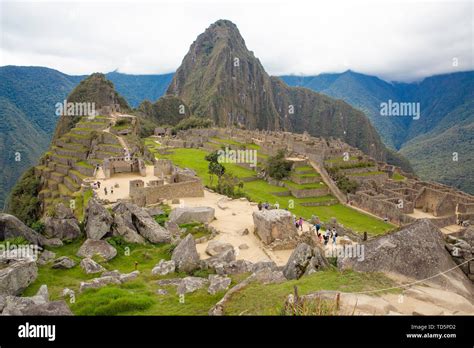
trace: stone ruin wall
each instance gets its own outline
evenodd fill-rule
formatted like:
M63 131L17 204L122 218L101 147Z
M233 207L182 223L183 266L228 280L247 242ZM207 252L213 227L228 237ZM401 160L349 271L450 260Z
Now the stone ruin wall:
M398 198L387 199L384 195L374 197L365 192L358 192L355 194L348 194L348 199L353 202L355 206L370 212L380 217L387 217L387 220L395 224L402 225L416 221L416 219L405 214L413 212L413 203L406 201L403 202L403 208L399 208L397 204Z
M180 173L177 173L178 182L169 184L165 184L160 179L150 186L145 186L143 180L135 180L130 182L130 190L129 192L131 201L139 206L144 206L157 203L165 199L176 199L188 197L203 197L204 195L203 186L201 180L196 177Z

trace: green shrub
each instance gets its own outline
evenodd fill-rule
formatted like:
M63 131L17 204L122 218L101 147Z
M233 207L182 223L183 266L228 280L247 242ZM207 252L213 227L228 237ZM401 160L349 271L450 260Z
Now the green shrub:
M192 116L182 120L174 127L173 131L176 132L180 130L185 130L193 128L207 128L212 126L212 122L210 119L199 117Z
M11 192L7 212L15 216L29 226L36 222L40 216L40 202L38 198L38 194L40 190L40 179L35 175L33 166L27 170L16 184Z
M105 287L98 290L92 289L86 290L79 298L73 306L76 315L103 315L107 316L122 315L132 312L146 310L156 303L151 294L132 294L127 290L114 287Z
M292 163L285 159L285 150L279 150L277 154L268 158L265 168L266 173L268 176L277 180L281 180L289 176L291 171Z
M43 222L39 220L31 224L31 228L37 232L41 234L43 234L44 230L45 230L45 226Z

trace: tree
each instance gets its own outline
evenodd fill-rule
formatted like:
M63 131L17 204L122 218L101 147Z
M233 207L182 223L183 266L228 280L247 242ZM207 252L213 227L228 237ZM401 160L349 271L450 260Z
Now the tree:
M208 172L210 176L211 187L213 183L213 178L215 174L218 178L218 180L224 175L225 171L225 167L218 161L219 157L219 155L217 151L207 155L205 158L209 163L208 166Z
M281 180L289 176L293 164L285 159L285 151L281 148L276 155L268 158L266 165L265 170L268 176L277 180Z

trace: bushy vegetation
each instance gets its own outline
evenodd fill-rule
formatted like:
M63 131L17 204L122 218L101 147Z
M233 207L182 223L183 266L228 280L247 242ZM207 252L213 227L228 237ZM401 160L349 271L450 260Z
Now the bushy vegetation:
M213 123L210 119L206 118L198 117L191 116L191 117L184 119L181 121L174 127L173 131L185 130L195 128L206 128L211 127Z
M342 173L336 168L330 168L329 167L328 172L331 177L335 182L338 188L342 191L346 193L355 193L359 185L356 181L350 180L347 176Z
M214 151L206 156L205 159L209 162L208 167L208 173L210 177L210 183L211 187L217 191L217 192L230 197L236 198L244 196L243 192L241 190L244 184L239 178L231 173L226 173L226 168L218 161L219 155L217 151ZM213 179L214 175L218 177L217 185L213 187Z
M35 175L33 166L26 171L14 187L11 194L7 212L15 216L29 226L31 226L38 220L40 213L40 202L38 198L38 194L40 189L40 179Z
M277 154L268 158L266 163L265 170L266 174L270 177L277 180L281 180L289 176L291 171L292 163L285 159L285 150L279 150Z

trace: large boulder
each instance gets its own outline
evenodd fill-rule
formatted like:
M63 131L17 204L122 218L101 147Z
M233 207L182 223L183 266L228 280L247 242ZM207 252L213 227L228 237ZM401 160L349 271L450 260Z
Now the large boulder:
M196 277L186 277L181 280L181 281L177 288L178 295L179 294L183 294L190 293L202 288L209 283L209 280L204 278Z
M232 249L233 251L233 246L229 243L227 243L219 241L210 241L207 246L205 251L208 255L213 256L217 255L223 252Z
M144 243L144 238L153 243L167 243L171 241L171 233L156 222L146 209L130 203L121 202L113 207L115 221L114 234L121 235L128 241L134 243Z
M329 266L328 260L324 257L323 252L320 248L313 248L305 243L300 243L293 251L284 268L283 269L283 273L286 279L298 279L306 273L307 274L320 270Z
M80 265L86 274L90 274L99 273L106 271L106 269L96 262L90 258L85 258L81 260Z
M200 260L199 255L197 251L195 242L193 236L189 233L177 246L174 250L172 256L172 260L176 263L176 270L189 273L199 268L200 264Z
M44 265L55 259L56 255L55 253L48 250L44 250L41 254L37 261L38 264L40 265Z
M449 253L445 248L444 236L440 230L427 219L421 219L405 227L399 231L370 240L363 244L363 257L347 257L338 258L338 267L342 269L351 269L364 272L382 272L393 273L417 280L429 279L430 282L466 297L472 297L474 293L472 284L465 275L456 265Z
M73 210L62 203L59 203L59 204L55 206L54 213L54 217L58 219L71 219L75 218Z
M179 207L174 209L173 209L169 217L169 220L179 225L182 224L195 222L200 223L210 223L214 219L215 213L214 208L210 207Z
M212 295L216 294L217 292L224 291L228 289L231 283L231 278L227 277L228 276L216 275L209 275L209 280L210 284L208 288L208 293Z
M117 254L117 250L106 241L104 240L97 240L87 239L79 249L76 255L83 258L92 258L96 255L99 255L107 261L113 259Z
M152 274L155 275L166 275L175 272L176 265L174 260L166 261L163 258L152 270Z
M61 240L72 240L77 238L81 235L81 231L77 219L74 218L60 219L52 217L47 217L44 219L45 231L45 235L50 238L57 238Z
M57 301L49 302L49 295L47 285L42 285L35 296L29 297L25 297L7 296L4 303L2 315L13 315L17 316L21 315L36 316L73 315L65 301Z
M85 220L86 218L86 224L85 229L87 238L94 240L99 240L105 236L106 234L110 232L113 220L111 215L108 210L95 199L90 199L87 206Z
M47 244L47 238L25 225L24 223L14 216L9 214L0 213L0 240L10 239L18 237L22 237L27 240L31 243L36 245L43 246Z
M36 262L33 260L23 259L25 260L2 260L0 264L0 295L19 295L37 278L38 272Z
M83 292L84 290L93 288L94 289L103 287L112 284L121 284L128 281L135 279L139 276L139 271L134 271L126 274L122 274L117 271L111 272L104 272L102 276L91 280L87 282L81 282L80 285L79 292Z
M66 256L62 256L55 260L52 266L52 268L57 269L69 269L75 267L76 263L75 261Z
M257 211L253 213L253 219L255 227L255 231L260 238L265 244L269 244L276 240L285 240L297 237L298 233L293 221L292 214L288 211L281 209L277 209L267 210L265 209L261 211Z
M125 241L129 243L144 244L145 240L136 230L132 223L131 214L129 211L123 215L115 213L114 217L114 221L113 228L112 232L114 236L121 236Z
M141 236L142 236L152 243L169 243L171 240L171 233L163 227L156 222L145 210L141 209L133 212L132 216L132 220L134 225Z

